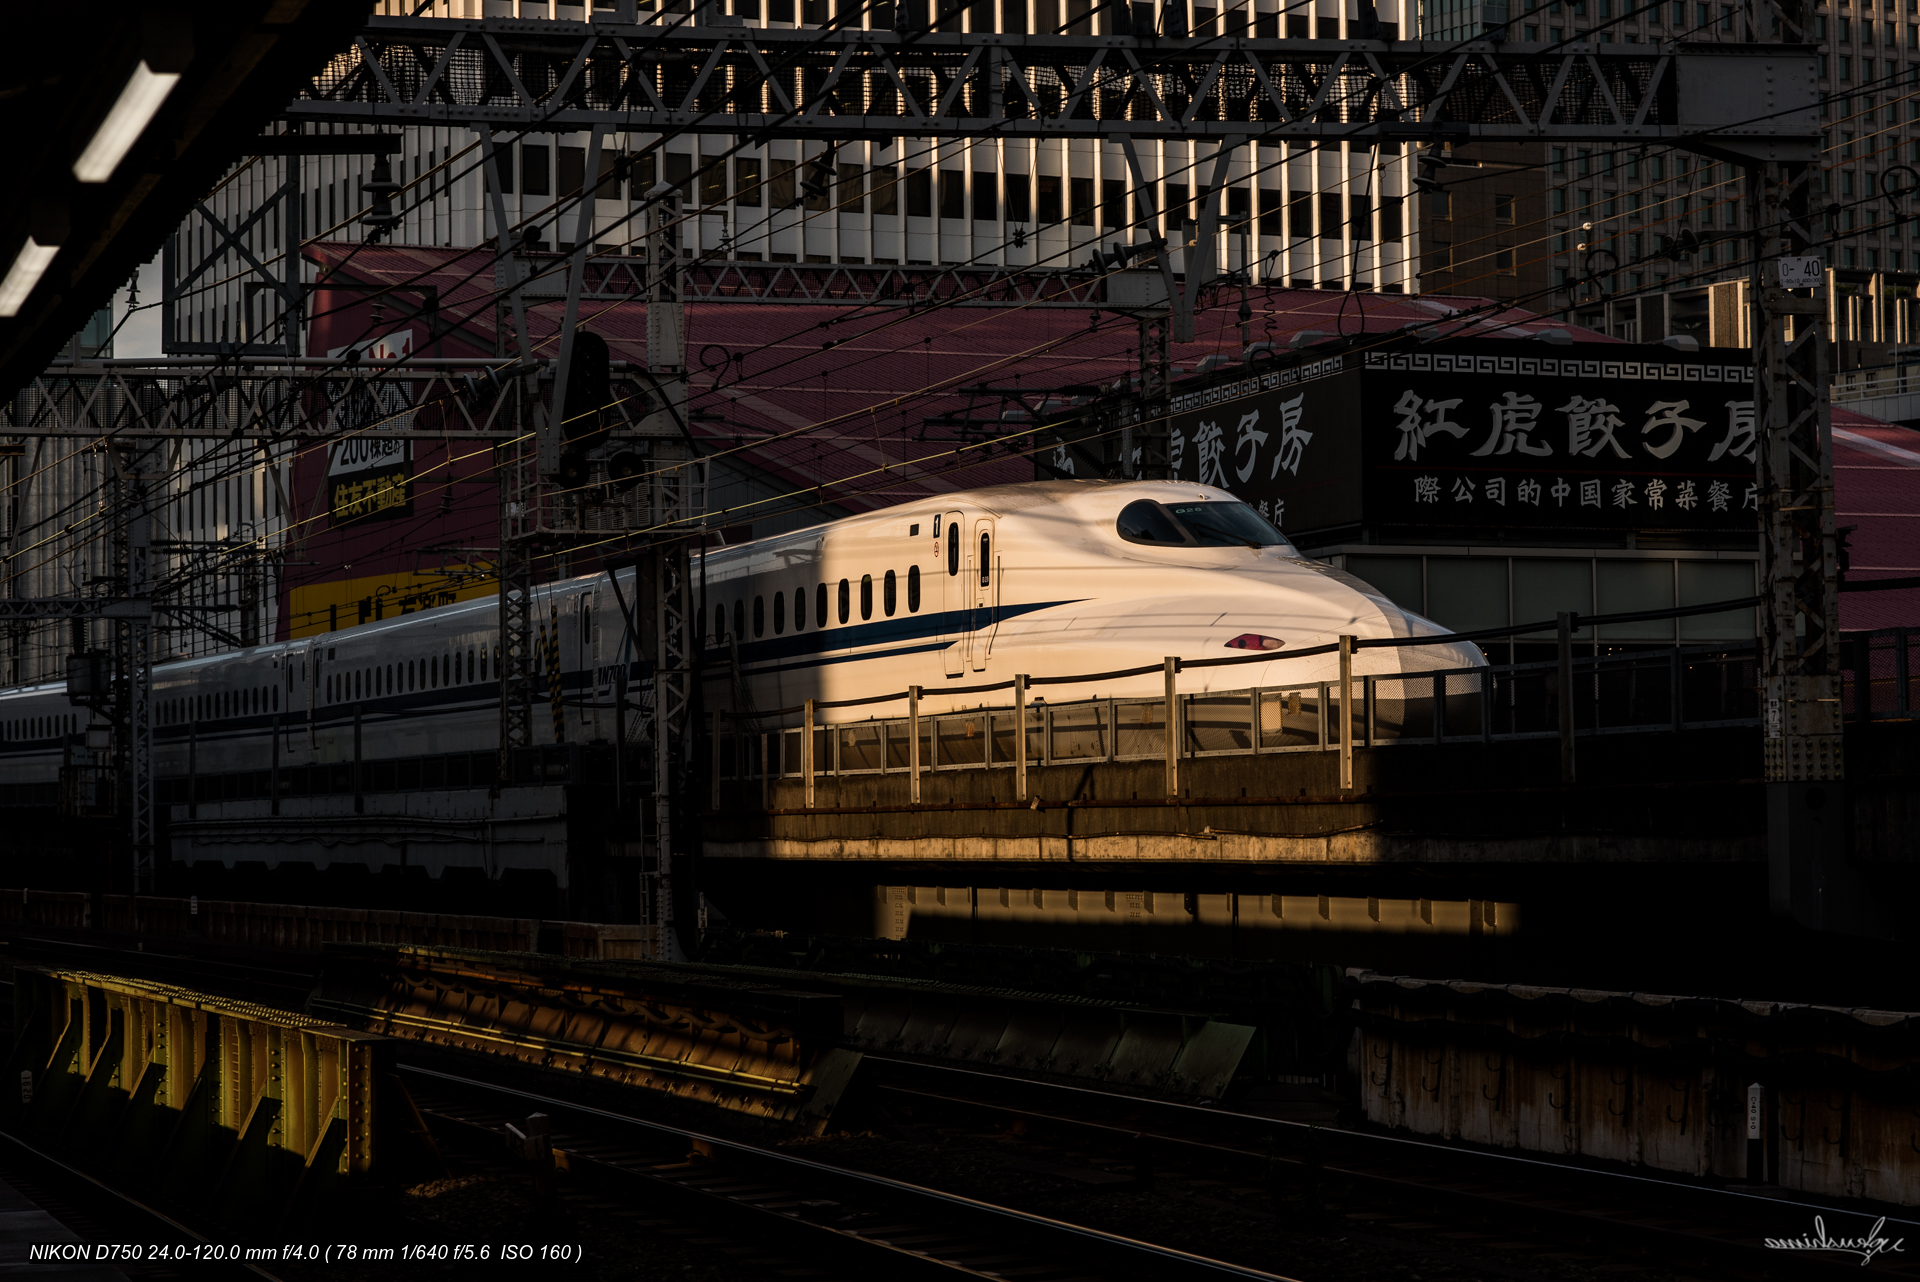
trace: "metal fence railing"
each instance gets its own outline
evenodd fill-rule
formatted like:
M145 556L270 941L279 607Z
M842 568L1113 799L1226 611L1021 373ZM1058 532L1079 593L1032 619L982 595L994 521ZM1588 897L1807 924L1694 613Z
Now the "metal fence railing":
M714 775L721 780L1018 767L1021 740L1032 766L1252 754L1338 751L1346 734L1354 747L1562 738L1559 659L1397 675L1355 675L1347 717L1341 713L1338 681L1154 697L1015 703L966 711L812 726L812 753L806 752L806 724L764 730L719 725L714 738ZM1699 646L1577 657L1571 661L1571 732L1580 736L1759 724L1756 649ZM1172 724L1177 750L1168 754L1168 724Z
M1842 707L1847 718L1858 721L1911 719L1920 707L1920 671L1916 671L1915 659L1920 657L1920 627L1895 627L1847 634L1848 662L1842 673Z
M1831 390L1831 402L1838 404L1861 400L1920 392L1920 365L1906 365L1875 367L1836 373Z

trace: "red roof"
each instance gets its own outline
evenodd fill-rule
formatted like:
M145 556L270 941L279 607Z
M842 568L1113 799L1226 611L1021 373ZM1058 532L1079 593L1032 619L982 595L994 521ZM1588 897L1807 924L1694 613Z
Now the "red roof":
M858 511L947 491L1032 478L1032 468L1021 444L959 449L949 429L925 429L925 418L965 412L969 400L955 389L982 384L1039 388L1108 384L1137 369L1137 326L1109 313L1093 325L1090 310L1009 305L920 308L796 303L689 303L687 346L693 410L723 417L693 429L718 444L740 437L744 462L785 479L796 491L791 503L717 516L722 525L770 517L783 507L814 507L824 500ZM1581 342L1613 342L1608 337L1479 298L1430 298L1277 289L1249 292L1251 338L1283 348L1295 332L1386 333L1479 308L1489 309L1473 335L1528 338L1543 329L1562 329ZM310 258L362 283L429 286L437 291L442 326L457 326L434 355L494 356L497 348L493 250L323 243L308 248ZM1174 345L1173 363L1188 369L1215 352L1238 357L1243 349L1238 291L1221 291L1197 320L1197 342ZM645 303L583 300L580 321L606 338L616 360L645 363ZM378 334L359 290L317 299L309 350L322 352ZM537 356L554 352L563 311L560 300L531 304L528 322ZM388 329L394 309L414 296L402 292L387 302ZM974 416L998 416L998 401L978 405ZM766 275L782 270L776 263L738 269Z
M1858 525L1851 537L1851 580L1920 576L1920 432L1876 420L1837 406L1832 411L1837 518L1839 526ZM1920 588L1841 594L1841 626L1848 630L1920 625Z

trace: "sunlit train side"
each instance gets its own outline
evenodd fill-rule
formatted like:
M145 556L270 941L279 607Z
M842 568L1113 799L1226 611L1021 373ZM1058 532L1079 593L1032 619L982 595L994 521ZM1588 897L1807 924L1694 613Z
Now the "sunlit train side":
M1252 662L1183 671L1181 691L1304 686L1336 675L1334 656L1288 657L1340 637L1415 637L1443 631L1353 577L1301 557L1274 528L1225 491L1182 483L1058 481L978 490L866 514L693 557L691 583L708 707L769 711L813 700L871 699L920 687L926 712L1008 702L1007 691L942 693L1027 677L1089 677L1048 686L1049 700L1157 694L1162 676L1096 676L1162 662L1243 655ZM500 653L496 602L488 597L304 639L158 665L152 694L157 775L177 857L381 865L411 859L429 868L545 869L565 885L568 798L560 787L494 788ZM533 599L539 694L532 723L535 744L608 745L618 732L617 684L645 682L618 601L634 602L633 571L621 571L617 595L604 572L541 587ZM52 784L85 737L87 718L55 683L0 691L0 780L19 805L33 788ZM1445 643L1361 651L1358 673L1417 673L1481 662L1472 645ZM256 783L207 801L197 780L256 775L284 771L277 803ZM832 715L835 720L900 714L904 704L884 700ZM369 778L394 782L383 800L364 797ZM425 762L414 774L377 773L388 762ZM361 773L328 769L359 761Z

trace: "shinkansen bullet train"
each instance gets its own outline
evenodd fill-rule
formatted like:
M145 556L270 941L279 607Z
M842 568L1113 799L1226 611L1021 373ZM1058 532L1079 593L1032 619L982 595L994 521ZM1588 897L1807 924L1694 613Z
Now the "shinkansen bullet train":
M1271 653L1271 660L1183 671L1181 691L1305 686L1337 675L1336 656L1288 657L1348 634L1364 638L1434 635L1444 631L1351 576L1303 558L1257 512L1219 488L1163 482L1046 481L960 492L707 553L692 566L710 707L770 710L920 689L924 713L1011 703L1009 692L942 693L1011 679L1090 676L1090 682L1048 684L1047 701L1160 693L1162 676L1097 676L1162 661ZM277 842L281 857L395 863L395 842L429 862L471 860L482 845L489 870L547 862L566 803L560 788L487 790L499 723L497 604L489 597L309 638L157 666L154 681L156 764L164 802L183 794L166 779L400 759L460 761L416 775L414 801L344 799L316 783L270 815L266 799L173 805L175 857L212 842L229 848L198 857L261 859L242 847ZM561 715L535 706L536 743L611 741L617 677L644 677L604 572L538 588L533 613L543 656L558 655ZM86 719L58 683L0 691L0 784L53 783ZM1445 643L1361 650L1354 671L1381 674L1467 667L1484 661L1472 645ZM884 702L823 714L823 721L902 715L905 702ZM620 571L622 596L633 605L632 571Z

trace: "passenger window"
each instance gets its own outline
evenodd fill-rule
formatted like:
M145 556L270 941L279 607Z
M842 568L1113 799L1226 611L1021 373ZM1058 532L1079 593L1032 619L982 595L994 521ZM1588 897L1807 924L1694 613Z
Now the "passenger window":
M733 635L737 638L745 638L745 611L744 600L734 602L733 623Z
M818 621L818 626L824 627L828 626L828 588L825 583L821 583L817 586L815 598L815 615Z
M920 572L917 564L909 567L907 578L907 604L909 613L917 612L920 605Z
M277 713L279 705L278 695L279 691L277 685L272 688L271 703L271 711Z
M784 634L786 619L786 594L782 592L774 593L773 602L773 628L775 635Z
M983 532L980 537L979 558L979 584L983 587L988 586L990 577L991 557L990 534Z
M957 576L959 572L960 555L959 534L959 528L957 524L948 524L947 551L947 571L950 576Z
M764 597L756 596L753 603L753 635L757 638L764 634L765 626L765 610Z
M873 580L871 575L863 575L860 591L860 608L863 621L871 619L874 605L873 590Z
M723 640L726 634L725 609L723 605L715 605L712 641L717 643Z
M895 614L897 606L897 582L896 573L890 569L885 572L883 584L883 612L887 617L891 617Z
M841 624L849 623L851 608L850 581L844 578L839 582L838 591L838 617Z
M804 588L794 590L793 601L794 628L797 632L804 629L806 617L806 592Z
M474 649L470 647L467 653L466 665L467 669L467 677L470 682L475 679L475 653Z

